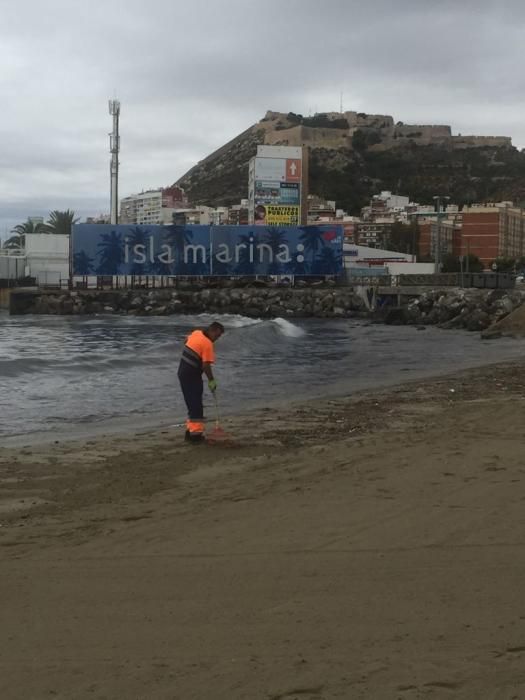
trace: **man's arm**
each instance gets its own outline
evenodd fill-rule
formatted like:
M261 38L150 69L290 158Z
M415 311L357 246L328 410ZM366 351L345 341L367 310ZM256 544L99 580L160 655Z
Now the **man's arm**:
M208 362L204 362L203 365L203 371L206 376L210 381L214 379L212 371L212 363Z

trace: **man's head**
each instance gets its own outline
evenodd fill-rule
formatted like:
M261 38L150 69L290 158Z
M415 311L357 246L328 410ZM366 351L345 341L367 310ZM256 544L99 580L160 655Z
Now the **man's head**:
M218 322L212 322L206 330L206 335L214 342L219 339L224 332L224 328L222 324Z

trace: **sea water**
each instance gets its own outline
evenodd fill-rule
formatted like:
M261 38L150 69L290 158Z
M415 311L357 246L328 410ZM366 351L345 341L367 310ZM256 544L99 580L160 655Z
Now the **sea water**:
M0 437L45 433L51 436L64 436L127 425L146 426L183 422L186 412L177 380L177 366L186 334L216 319L223 323L227 331L216 344L217 361L215 371L221 408L226 412L240 414L252 408L295 400L339 395L441 373L521 357L525 344L519 340L482 341L477 333L445 331L430 327L422 332L411 326L393 327L352 320L290 319L259 320L236 316L176 316L160 317L102 316L88 317L60 316L11 316L0 314ZM208 397L208 414L213 416L213 407Z

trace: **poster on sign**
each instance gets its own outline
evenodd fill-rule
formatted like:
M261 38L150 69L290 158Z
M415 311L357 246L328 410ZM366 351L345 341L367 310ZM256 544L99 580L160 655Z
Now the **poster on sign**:
M276 226L298 226L300 219L300 207L295 205L259 205L255 207L254 221L255 225Z
M254 197L256 205L276 204L287 205L300 205L300 187L299 183L294 183L271 181L255 181Z

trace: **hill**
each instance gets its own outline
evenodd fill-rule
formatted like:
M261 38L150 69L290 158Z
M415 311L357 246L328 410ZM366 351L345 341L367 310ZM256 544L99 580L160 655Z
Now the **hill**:
M408 125L394 121L391 116L351 112L318 114L312 117L270 111L258 122L200 162L179 179L176 184L184 187L192 203L216 206L232 204L247 196L248 161L256 152L258 144L308 146L310 161L310 192L332 200L352 214L358 214L361 207L367 204L371 196L382 190L389 190L410 196L413 201L429 203L435 194L448 195L459 205L475 202L510 200L518 203L525 199L525 153L518 151L507 136L472 136L452 135L450 125Z

